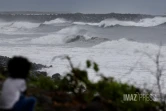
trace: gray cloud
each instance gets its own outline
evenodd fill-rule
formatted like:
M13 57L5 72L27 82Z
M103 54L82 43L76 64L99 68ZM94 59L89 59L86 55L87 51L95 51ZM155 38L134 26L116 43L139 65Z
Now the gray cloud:
M93 13L108 13L112 12L125 13L137 13L156 14L166 14L166 0L0 0L0 11L45 11L70 12L74 12Z

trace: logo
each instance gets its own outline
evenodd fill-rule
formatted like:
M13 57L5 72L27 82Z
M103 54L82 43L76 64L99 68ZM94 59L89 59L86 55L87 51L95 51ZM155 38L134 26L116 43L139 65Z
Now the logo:
M157 100L157 96L153 94L141 94L137 93L135 94L123 94L123 102L132 102L143 101L147 101L145 102L150 101L156 101Z

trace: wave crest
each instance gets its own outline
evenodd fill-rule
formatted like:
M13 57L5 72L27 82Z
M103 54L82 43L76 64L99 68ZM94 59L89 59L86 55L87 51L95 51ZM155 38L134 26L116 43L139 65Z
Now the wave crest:
M0 33L8 33L6 34L13 33L19 33L20 35L20 31L24 31L28 29L31 29L39 27L40 24L38 23L26 22L21 21L17 22L0 22Z
M17 28L24 28L29 29L38 27L40 24L38 23L24 22L13 22L15 23L11 23L10 26L10 27Z
M141 19L141 20L137 22L133 21L122 21L115 19L108 19L100 22L99 25L101 27L107 27L119 25L122 26L129 26L144 27L151 27L160 25L166 23L166 17L155 17L153 18L149 18Z
M38 27L40 24L38 23L24 22L20 22L22 21L18 22L1 22L0 24L0 28L3 29L29 29Z
M50 25L51 24L59 24L66 23L70 22L62 18L58 18L50 21L46 21L42 24Z
M40 38L33 39L30 41L34 44L63 44L70 40L71 39L75 38L77 35L83 35L87 32L85 31L87 30L81 29L78 27L69 27L62 29L59 31L55 33L47 35L47 36L40 37Z
M59 30L61 31L55 32L57 33L49 34L49 35L38 38L32 39L31 42L33 44L46 44L51 45L49 44L54 45L52 44L57 45L58 45L74 42L81 41L85 42L92 41L105 41L109 39L96 37L90 36L89 36L88 32L87 34L88 31L77 26L73 26L75 27L69 27Z
M86 25L97 26L107 28L105 27L120 26L128 26L143 27L152 27L161 25L166 23L166 17L156 17L152 18L145 18L138 21L123 21L115 19L107 19L102 21L98 23L93 23L79 22L75 22L72 24L81 25Z

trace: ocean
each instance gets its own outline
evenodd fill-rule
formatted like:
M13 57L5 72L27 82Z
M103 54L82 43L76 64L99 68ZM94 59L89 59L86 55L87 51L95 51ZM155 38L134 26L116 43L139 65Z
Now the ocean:
M141 87L147 87L151 89L155 89L154 85L156 80L152 73L156 71L156 67L153 60L158 52L160 44L162 43L161 54L160 60L162 65L164 65L166 61L166 17L162 16L157 16L129 14L88 14L45 14L9 13L0 13L0 55L5 56L12 57L15 55L19 55L27 57L30 61L43 64L49 66L53 66L50 68L46 68L41 70L48 72L49 76L50 76L56 73L63 75L70 70L69 63L62 57L68 55L71 59L74 65L83 69L85 69L85 61L89 59L98 63L100 68L100 73L106 75L104 76L113 77L117 80L122 82L126 82ZM93 70L88 69L89 73L89 78L94 82L100 79ZM166 78L164 77L162 78L163 82ZM165 85L163 84L163 90Z

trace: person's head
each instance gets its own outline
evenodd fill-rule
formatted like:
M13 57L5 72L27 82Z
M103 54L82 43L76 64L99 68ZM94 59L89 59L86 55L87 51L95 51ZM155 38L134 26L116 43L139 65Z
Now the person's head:
M16 56L12 58L8 61L8 62L7 66L9 74L9 77L14 78L19 78L26 79L28 76L29 72L31 68L31 63L25 58L20 56Z

